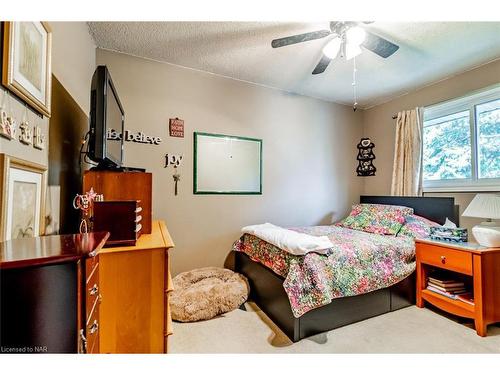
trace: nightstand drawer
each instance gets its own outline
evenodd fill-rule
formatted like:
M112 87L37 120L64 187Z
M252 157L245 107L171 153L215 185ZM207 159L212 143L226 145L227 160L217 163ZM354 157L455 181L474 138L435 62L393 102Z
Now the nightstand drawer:
M472 255L468 252L446 248L444 247L421 243L417 243L417 257L421 263L433 265L445 269L463 273L468 275L472 275Z

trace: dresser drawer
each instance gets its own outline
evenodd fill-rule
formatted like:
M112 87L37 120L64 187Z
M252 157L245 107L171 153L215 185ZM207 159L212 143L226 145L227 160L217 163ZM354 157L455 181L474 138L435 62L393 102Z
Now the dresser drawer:
M441 246L436 246L428 244L418 243L417 246L417 257L421 263L423 263L439 267L445 269L458 272L465 274L472 275L472 255L468 252L446 248Z

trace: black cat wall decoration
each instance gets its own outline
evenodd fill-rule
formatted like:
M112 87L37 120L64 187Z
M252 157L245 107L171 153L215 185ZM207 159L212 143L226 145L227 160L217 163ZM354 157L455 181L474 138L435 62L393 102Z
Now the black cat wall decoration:
M357 158L358 162L358 166L356 170L358 176L375 176L376 168L373 164L373 160L376 158L373 152L375 145L369 138L361 138L361 139L357 146L358 152Z

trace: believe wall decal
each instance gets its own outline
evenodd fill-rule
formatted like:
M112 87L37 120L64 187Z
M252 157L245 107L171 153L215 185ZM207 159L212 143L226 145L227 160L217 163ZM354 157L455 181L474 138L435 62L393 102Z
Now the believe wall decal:
M126 130L125 135L124 141L148 144L159 145L162 141L161 137L147 136L141 131L136 133ZM108 129L107 134L107 140L115 140L122 139L122 134L118 132L114 129Z

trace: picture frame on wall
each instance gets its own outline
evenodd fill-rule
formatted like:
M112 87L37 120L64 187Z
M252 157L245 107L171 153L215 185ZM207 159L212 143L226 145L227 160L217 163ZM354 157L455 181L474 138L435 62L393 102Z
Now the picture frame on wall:
M44 214L45 210L46 187L47 177L47 168L41 165L16 158L10 156L5 154L0 154L0 182L1 186L0 199L0 241L26 237L35 237L44 234L45 224Z
M51 99L51 55L52 33L49 25L45 22L2 22L3 42L2 83L5 87L16 95L41 114L50 117Z

